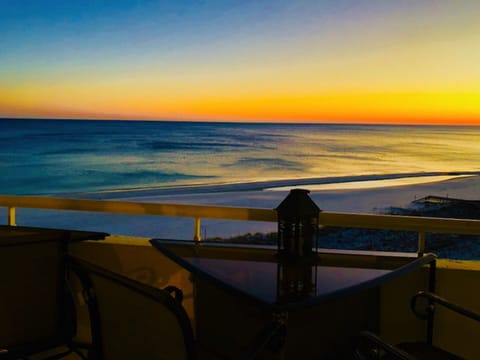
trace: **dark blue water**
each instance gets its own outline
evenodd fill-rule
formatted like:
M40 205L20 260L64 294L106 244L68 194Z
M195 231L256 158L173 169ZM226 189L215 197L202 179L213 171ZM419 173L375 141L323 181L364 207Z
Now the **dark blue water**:
M268 180L408 172L451 171L480 171L480 128L470 127L391 126L304 124L256 124L234 123L120 121L38 120L2 119L0 123L0 194L54 194L157 187L180 185L229 183Z

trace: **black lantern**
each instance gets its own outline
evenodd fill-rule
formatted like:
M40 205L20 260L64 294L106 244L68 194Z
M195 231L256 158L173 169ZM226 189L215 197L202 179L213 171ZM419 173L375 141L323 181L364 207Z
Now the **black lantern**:
M319 223L318 218L321 211L308 195L309 191L301 189L293 189L277 208L278 224L278 254L279 258L277 276L277 301L282 302L296 301L315 295L317 286L317 235Z
M317 246L318 217L321 210L319 208L308 195L309 191L302 189L293 189L277 208L278 224L278 255L282 262L293 263L311 263L316 254ZM315 254L312 248L315 247Z

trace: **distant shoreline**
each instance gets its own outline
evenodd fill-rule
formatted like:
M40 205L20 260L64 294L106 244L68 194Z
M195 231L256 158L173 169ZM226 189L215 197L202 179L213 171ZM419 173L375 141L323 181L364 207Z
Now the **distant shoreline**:
M207 194L229 192L258 191L288 191L292 188L301 187L314 191L372 189L406 185L413 185L438 182L458 178L480 175L480 171L456 172L428 172L360 175L294 179L287 179L231 183L196 184L188 185L177 185L154 187L119 189L106 190L93 192L86 192L57 194L53 196L62 196L91 199L119 199L135 197L143 197L197 194Z

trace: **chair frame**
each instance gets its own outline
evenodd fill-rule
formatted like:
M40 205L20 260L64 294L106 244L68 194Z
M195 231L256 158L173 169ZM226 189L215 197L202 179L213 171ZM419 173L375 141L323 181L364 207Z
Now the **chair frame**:
M433 319L435 311L435 303L458 314L480 323L480 314L472 311L462 306L452 302L432 292L424 291L420 291L411 298L410 305L412 312L419 318L428 322L426 344L433 348ZM411 360L415 358L397 346L392 345L386 342L374 334L368 331L364 331L358 336L354 351L354 355L356 359L379 359L382 351L393 356L395 359L406 360ZM427 300L427 305L423 311L418 310L419 299L423 299ZM363 353L360 349L362 342L368 354Z
M102 350L103 346L102 334L103 328L95 287L90 275L93 274L126 288L129 290L163 304L172 312L177 319L181 328L183 335L187 359L192 360L196 360L196 350L193 330L189 319L182 305L183 295L181 290L171 285L161 289L152 287L83 260L69 256L68 266L78 278L82 286L82 292L89 311L92 340L92 346L89 355L89 360L98 360L103 358Z

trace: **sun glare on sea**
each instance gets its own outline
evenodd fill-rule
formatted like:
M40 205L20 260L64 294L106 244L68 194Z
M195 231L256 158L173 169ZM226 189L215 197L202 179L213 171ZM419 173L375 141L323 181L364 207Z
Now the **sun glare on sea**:
M444 181L456 178L468 177L472 175L448 175L444 176L429 176L409 177L393 179L375 180L356 181L336 183L301 185L307 188L311 191L347 190L355 190L366 189L381 188L401 186L430 183ZM265 189L267 191L288 191L297 187L288 186L290 187L280 187Z

